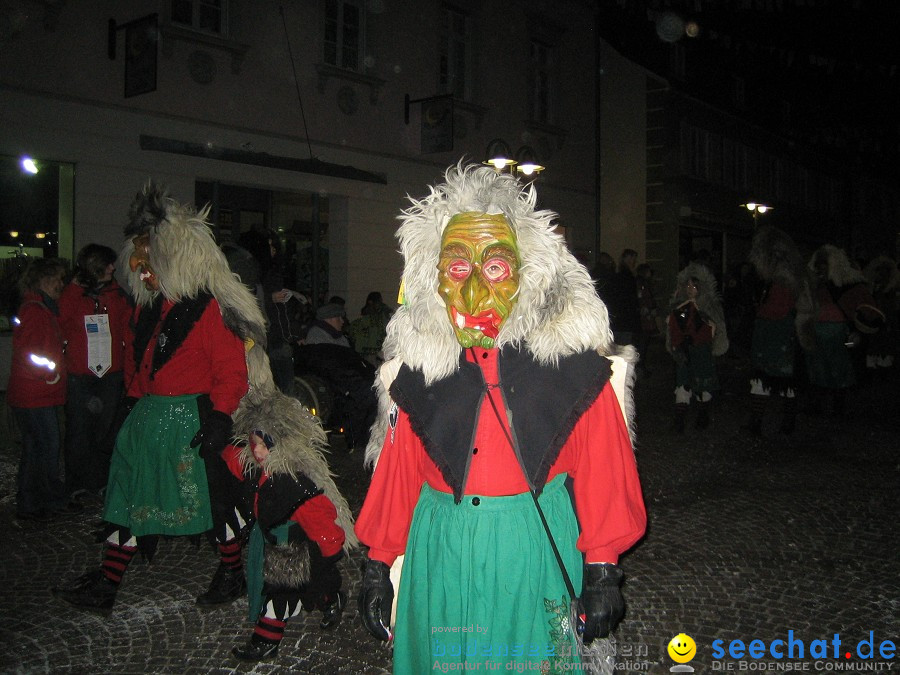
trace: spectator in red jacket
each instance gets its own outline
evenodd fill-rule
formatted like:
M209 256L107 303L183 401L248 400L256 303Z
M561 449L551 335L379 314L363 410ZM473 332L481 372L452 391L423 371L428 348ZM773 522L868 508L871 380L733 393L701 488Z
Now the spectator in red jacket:
M20 281L22 300L13 328L13 351L7 397L21 434L22 453L18 473L16 515L18 519L46 520L53 513L64 509L67 501L58 470L60 441L57 408L65 403L66 369L63 352L63 341L57 318L58 312L57 302L63 288L66 269L64 262L54 258L38 258L31 261Z
M66 492L75 497L86 491L97 492L106 486L110 458L122 416L116 413L124 398L123 371L125 339L132 310L131 300L113 277L117 255L112 248L93 243L87 245L77 254L74 280L64 288L59 301L59 320L66 346L67 389L65 447Z

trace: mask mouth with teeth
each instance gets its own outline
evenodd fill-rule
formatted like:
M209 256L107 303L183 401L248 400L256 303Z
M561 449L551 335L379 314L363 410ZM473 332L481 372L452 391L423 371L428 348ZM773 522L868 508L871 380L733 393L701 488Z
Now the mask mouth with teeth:
M144 285L146 289L154 292L159 290L159 283L155 273L150 262L150 238L148 234L144 234L133 237L133 243L134 249L130 257L129 262L130 269L134 272L140 270L139 279Z
M444 302L458 342L465 348L474 347L492 348L503 324L512 311L519 288L519 255L516 237L504 215L472 212L462 212L450 219L443 233L438 267L439 277L439 294Z

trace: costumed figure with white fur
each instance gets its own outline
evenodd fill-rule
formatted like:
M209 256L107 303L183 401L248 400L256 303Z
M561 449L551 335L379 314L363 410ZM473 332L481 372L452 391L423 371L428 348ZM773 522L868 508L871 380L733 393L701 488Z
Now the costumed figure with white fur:
M263 387L251 389L234 416L235 436L243 441L226 447L223 457L232 473L249 488L254 520L247 551L247 583L249 598L249 619L256 624L247 644L235 647L232 652L238 659L256 661L276 655L288 619L304 610L322 610L320 626L323 630L334 628L340 621L347 599L342 589L342 577L337 564L347 550L357 545L349 507L335 485L323 453L327 447L327 437L318 420L296 400L283 394L269 381Z
M398 235L404 260L403 303L388 325L382 378L378 380L380 411L367 452L367 461L377 464L355 531L369 550L359 600L360 613L368 631L381 640L394 639L394 673L423 673L439 667L519 667L540 660L551 671L570 669L580 658L571 598L580 592L574 614L582 614L583 643L606 637L624 614L618 557L644 535L646 517L631 440L618 398L609 382L612 344L607 311L595 292L590 277L553 229L554 212L535 209L536 191L490 168L458 165L447 170L444 181L403 212ZM391 564L405 552L393 636L389 627L394 588L388 575ZM385 369L397 373L386 391Z
M856 367L853 362L852 351L866 349L862 344L862 336L875 334L884 326L885 318L871 294L864 274L852 265L845 251L834 246L825 244L813 253L808 266L815 279L816 314L814 327L815 347L806 353L807 373L811 387L810 394L811 412L822 411L827 399L831 399L831 415L841 417L844 413L847 390L857 383Z
M101 567L54 591L56 596L80 608L111 610L126 568L138 550L150 559L161 536L214 534L221 561L208 591L197 597L198 604L207 606L230 602L246 593L241 553L242 539L253 519L250 505L242 500L241 484L231 473L220 454L233 439L232 413L255 403L275 389L265 350L265 320L253 294L231 271L224 255L216 244L204 210L199 212L170 198L164 190L150 182L137 194L130 208L125 241L120 258L131 269L127 279L137 305L130 328L132 349L125 363L126 391L131 409L118 436L111 462L104 513L106 539ZM264 428L269 420L256 418L252 428ZM307 443L315 449L315 435Z
M752 264L761 283L761 293L758 299L751 343L751 414L743 429L755 436L761 435L764 415L771 396L776 393L783 401L780 431L786 435L794 432L797 410L796 360L800 349L809 350L814 344L812 329L814 306L809 280L802 257L793 240L784 231L767 225L759 229L753 238L748 260Z
M666 347L676 363L675 416L672 425L676 432L683 433L685 426L685 417L692 400L696 401L697 413L695 424L697 429L704 429L710 424L709 405L714 395L720 388L714 359L726 352L729 346L722 304L717 290L715 277L707 267L698 263L691 263L677 275L677 285L670 302L671 309L667 321Z

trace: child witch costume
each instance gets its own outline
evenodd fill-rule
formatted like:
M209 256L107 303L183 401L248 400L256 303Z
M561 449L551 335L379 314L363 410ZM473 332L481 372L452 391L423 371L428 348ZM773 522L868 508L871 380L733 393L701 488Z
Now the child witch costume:
M670 302L671 309L667 322L666 346L676 363L675 416L673 422L674 431L684 432L685 418L692 399L696 401L697 413L695 424L698 429L705 429L709 424L709 405L714 393L720 390L714 358L725 353L729 346L721 301L717 292L715 277L706 266L692 262L678 274L676 289Z
M247 583L249 595L249 619L255 623L254 633L246 644L236 647L231 651L238 659L255 661L276 655L288 619L301 611L319 609L324 613L320 628L331 629L339 623L346 600L337 563L346 551L357 545L349 506L337 489L322 451L327 447L327 437L319 422L297 400L283 394L270 381L265 386L248 393L234 417L235 433L243 442L227 447L223 456L231 472L249 488L254 519L247 555Z
M580 597L585 643L607 635L623 614L618 557L643 535L646 518L631 442L616 395L609 384L611 339L607 310L595 293L590 277L553 231L554 212L535 210L536 195L513 178L484 167L455 167L447 171L445 182L404 212L399 234L404 260L404 303L388 324L385 367L399 368L387 398L380 381L382 434L373 432L366 459L379 461L356 527L359 539L370 547L359 599L360 613L369 632L387 641L393 592L388 567L405 552L398 602L394 648L394 673L421 673L438 668L493 663L508 668L541 661L546 668L565 668L578 660L563 566ZM539 504L560 554L557 560L535 503ZM453 631L453 627L470 627L472 632Z

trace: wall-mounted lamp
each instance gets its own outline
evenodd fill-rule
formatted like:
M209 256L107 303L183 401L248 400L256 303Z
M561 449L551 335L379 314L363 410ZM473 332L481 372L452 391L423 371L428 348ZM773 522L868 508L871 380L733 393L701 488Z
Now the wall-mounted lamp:
M538 162L534 149L530 146L524 145L516 152L517 171L526 176L537 175L546 168Z
M534 149L528 145L521 146L516 152L514 157L509 145L503 139L495 138L489 143L486 154L485 165L493 166L499 174L507 170L513 174L519 174L530 180L546 168L538 162Z
M512 153L508 144L501 139L495 138L489 143L483 164L493 166L499 174L508 167L514 166L517 162L512 157Z
M19 232L17 231L10 231L9 233L12 238L16 238L19 236Z
M20 160L20 164L23 170L28 173L33 175L38 173L39 169L34 159L26 156Z
M36 232L34 236L38 239L45 239L47 235L43 232Z

